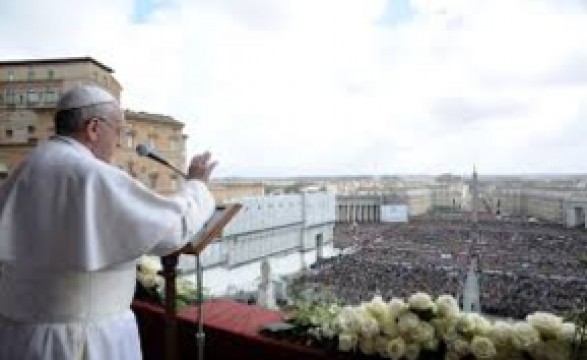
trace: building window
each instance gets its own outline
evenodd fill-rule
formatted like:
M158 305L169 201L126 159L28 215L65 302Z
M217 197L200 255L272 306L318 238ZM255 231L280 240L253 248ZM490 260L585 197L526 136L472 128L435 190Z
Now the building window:
M5 131L6 137L11 138L12 138L13 134L13 130L11 129L6 129Z
M134 145L134 132L132 131L127 131L126 133L125 140L125 144L127 148L132 148Z
M51 89L47 89L45 95L45 102L50 103L54 103L58 101L58 96L55 90Z
M176 175L170 175L170 186L171 190L175 190L174 191L178 189L178 180Z
M28 127L27 125L27 130L28 134L34 134L36 129L35 130L35 126L31 125L29 125Z
M7 77L8 81L13 81L15 80L15 76L14 71L10 70L7 73Z
M169 150L172 151L176 151L177 149L177 141L174 139L170 139L169 142Z
M27 95L27 102L30 103L35 103L39 102L39 95L36 91L32 90L28 90Z
M156 135L152 134L148 136L148 145L151 149L155 149L156 141L155 143Z
M15 93L14 89L6 89L6 104L13 104L16 102Z
M48 71L48 79L54 79L54 70L50 69Z
M134 165L135 165L135 162L131 160L132 161L128 161L127 164L128 173L134 178L138 178L138 174L136 173Z
M35 76L35 74L34 70L29 70L28 73L28 80L33 80Z
M158 175L157 173L152 173L150 174L149 175L149 186L153 189L155 189L157 187L157 183Z

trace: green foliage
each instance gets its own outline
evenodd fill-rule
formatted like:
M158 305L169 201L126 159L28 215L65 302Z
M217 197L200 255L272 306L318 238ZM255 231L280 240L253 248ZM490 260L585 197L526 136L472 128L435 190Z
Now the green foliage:
M339 307L335 304L311 302L301 300L294 303L292 313L293 316L292 323L301 326L317 326L321 324L332 322L338 313Z

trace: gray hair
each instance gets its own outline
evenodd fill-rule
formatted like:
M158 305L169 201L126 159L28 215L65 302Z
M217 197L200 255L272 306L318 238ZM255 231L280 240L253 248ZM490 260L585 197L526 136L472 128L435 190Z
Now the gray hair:
M91 85L77 85L67 91L59 100L56 107L56 113L54 118L55 132L59 135L70 135L84 130L88 120L95 118L103 118L111 111L113 107L118 105L117 100L107 91L99 86Z
M113 102L109 103L103 103L80 107L60 110L55 113L54 120L55 133L58 135L72 135L84 130L87 124L87 121L93 118L104 118L112 110L116 103Z

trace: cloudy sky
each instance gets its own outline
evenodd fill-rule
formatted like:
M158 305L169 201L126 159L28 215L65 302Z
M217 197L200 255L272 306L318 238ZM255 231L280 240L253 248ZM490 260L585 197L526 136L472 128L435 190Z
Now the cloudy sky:
M587 0L123 0L0 1L0 58L5 60L38 57L91 56L115 69L115 74L124 87L122 102L126 108L168 114L186 123L189 155L209 148L220 162L217 176L257 176L469 173L475 163L481 173L587 173L587 72Z

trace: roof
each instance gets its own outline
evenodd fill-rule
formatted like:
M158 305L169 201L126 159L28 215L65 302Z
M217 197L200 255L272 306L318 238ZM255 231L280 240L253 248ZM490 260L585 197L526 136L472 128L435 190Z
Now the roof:
M8 60L0 60L0 65L11 66L33 65L56 64L78 63L83 62L90 62L98 66L109 73L113 73L115 71L113 69L94 59L90 57L65 57L63 58L56 58L34 59Z
M185 124L177 120L170 116L166 115L157 114L144 112L142 111L138 112L126 109L125 111L125 115L128 119L133 120L142 120L150 122L156 122L170 124L178 125L183 127Z

